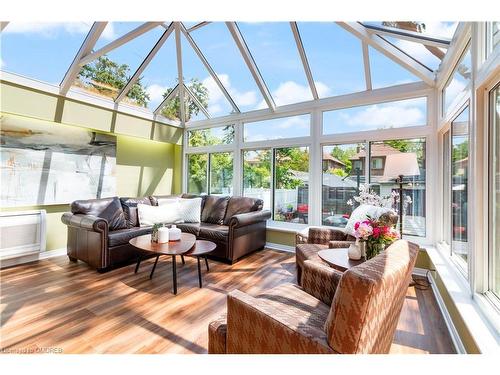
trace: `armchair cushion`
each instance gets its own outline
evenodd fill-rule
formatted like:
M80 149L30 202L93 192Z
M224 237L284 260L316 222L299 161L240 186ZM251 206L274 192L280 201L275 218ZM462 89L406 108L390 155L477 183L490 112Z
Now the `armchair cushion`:
M331 305L334 296L338 285L342 276L342 273L326 265L308 260L304 262L301 284L303 289L309 294L320 300L327 305Z

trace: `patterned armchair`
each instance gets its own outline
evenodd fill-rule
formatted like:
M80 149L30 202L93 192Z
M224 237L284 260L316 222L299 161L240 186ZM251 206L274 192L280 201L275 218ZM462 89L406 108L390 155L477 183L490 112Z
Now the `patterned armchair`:
M355 238L352 236L339 229L319 227L309 227L305 231L297 233L296 238L296 259L297 281L299 285L303 285L301 279L302 277L304 262L308 260L324 264L317 254L321 250L331 248L345 248L355 242Z
M418 252L418 246L400 239L376 257L348 270L344 273L340 273L323 265L310 261L303 262L303 287L285 283L254 298L238 290L229 293L227 300L227 315L209 324L209 354L260 354L281 353L286 354L333 353L388 353L391 345Z

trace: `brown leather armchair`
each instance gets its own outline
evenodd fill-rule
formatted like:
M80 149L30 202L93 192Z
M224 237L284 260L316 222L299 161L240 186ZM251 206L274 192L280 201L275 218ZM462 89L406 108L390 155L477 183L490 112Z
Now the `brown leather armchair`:
M303 287L290 284L284 284L254 297L237 290L230 293L227 298L227 317L223 316L209 324L209 354L298 354L327 353L331 354L388 353L390 349L418 252L418 246L403 240L399 240L375 257L342 273L312 261L305 261L302 278Z

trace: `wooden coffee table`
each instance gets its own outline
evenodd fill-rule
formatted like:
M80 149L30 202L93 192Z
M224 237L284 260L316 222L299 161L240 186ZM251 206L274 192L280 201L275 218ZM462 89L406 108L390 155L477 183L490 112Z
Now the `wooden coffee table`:
M137 273L142 259L145 257L144 252L146 256L156 255L156 259L150 275L150 279L153 276L159 257L163 255L168 255L172 257L173 285L173 293L177 295L177 283L176 260L176 256L180 255L181 256L192 250L196 243L196 239L195 235L187 233L182 233L180 241L170 241L167 243L159 243L151 242L151 234L136 237L130 240L129 243L140 250L143 254L139 254L137 264L134 272Z
M199 285L200 289L202 286L202 280L201 271L200 258L203 257L205 261L207 271L209 271L208 259L206 255L216 249L216 244L210 241L204 240L197 240L194 247L191 250L184 254L185 256L196 257L197 259Z
M348 254L348 248L333 248L319 251L318 255L321 259L332 267L339 271L343 272L350 268L360 264L365 261L364 257L359 260L353 260L349 259Z

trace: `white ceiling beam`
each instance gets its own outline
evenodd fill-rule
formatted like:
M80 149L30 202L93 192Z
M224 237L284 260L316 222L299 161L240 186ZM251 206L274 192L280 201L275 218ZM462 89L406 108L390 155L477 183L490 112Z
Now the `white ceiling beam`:
M141 64L127 83L120 92L116 98L114 102L119 102L127 95L129 91L139 78L143 72L160 49L166 41L171 34L173 30L173 25L165 31L152 49L148 54Z
M367 24L363 23L363 25L367 30L370 34L384 35L425 45L430 46L447 49L450 45L451 39L433 37L416 32L412 31L399 29L390 27Z
M82 57L88 54L92 49L107 25L107 22L94 22L90 30L73 60L73 61L66 73L60 85L60 94L65 95L68 91L75 80L80 71L81 67L79 63Z
M363 58L364 66L364 70L366 86L366 90L372 90L371 70L370 66L369 55L369 51L367 43L361 41L362 45Z
M207 110L202 104L196 96L189 88L189 87L184 84L184 87L185 91L188 95L194 102L199 109L203 112L208 119L212 118L211 117L210 113Z
M188 29L187 31L190 32L194 31L198 29L211 23L212 22L207 21L203 21L203 22L198 23ZM184 28L184 25L183 26Z
M162 24L162 22L147 22L134 29L127 33L104 46L98 50L90 53L83 57L80 61L80 66L83 66L89 63L103 55L127 43L145 33Z
M182 52L181 37L181 33L180 22L174 22L175 31L176 53L178 73L178 83L179 91L180 107L180 111L181 123L185 126L186 119L185 92L185 88L183 76Z
M275 103L269 90L260 72L242 35L240 30L235 22L226 22L226 25L230 32L236 44L260 91L269 108L274 111L276 107Z
M211 76L233 108L235 112L239 113L240 111L237 105L229 93L224 86L204 55L201 50L196 43L183 24L181 24L181 30L191 46Z
M4 30L5 28L9 23L10 22L0 22L0 32Z
M154 115L158 115L166 104L175 97L175 96L178 92L178 85L179 87L178 83L172 90L163 100L154 111L153 110Z
M307 57L301 38L299 30L296 22L290 22L290 25L296 44L302 63L304 70L306 76L309 84L313 99L319 99L319 97L313 77L312 73Z
M337 24L366 43L406 69L432 87L435 87L435 75L420 63L409 56L384 39L377 35L372 34L361 24L357 22L337 22Z

